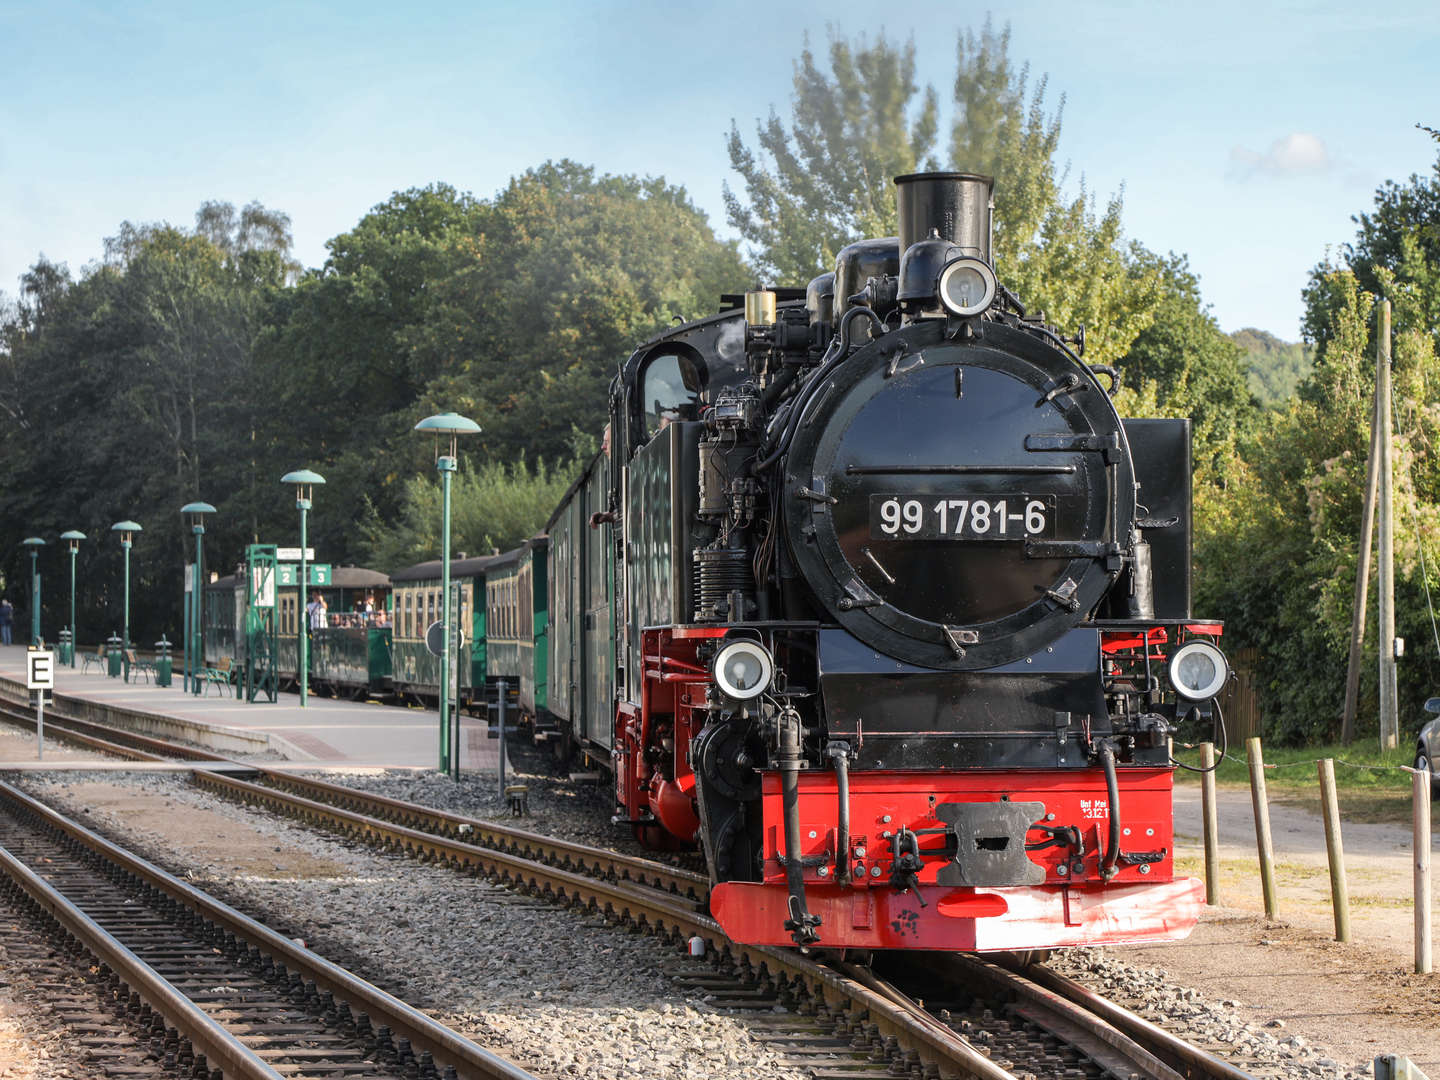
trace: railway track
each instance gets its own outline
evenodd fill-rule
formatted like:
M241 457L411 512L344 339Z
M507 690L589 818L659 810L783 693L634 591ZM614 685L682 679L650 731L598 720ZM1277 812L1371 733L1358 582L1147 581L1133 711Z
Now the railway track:
M1249 1074L1169 1034L1041 966L1017 970L973 957L926 954L922 963L884 961L894 973L825 962L795 952L731 943L705 913L707 882L698 875L653 862L256 766L257 783L199 767L192 782L212 792L395 852L477 875L670 938L678 946L699 938L713 962L711 971L678 971L679 982L701 990L725 1007L757 1010L780 1005L809 1019L797 1029L793 1018L762 1024L797 1064L813 1058L812 1071L827 1080L855 1080L876 1075L1010 1080L1029 1076L1041 1080L1248 1080ZM130 735L88 723L77 732L118 752L157 757L166 744L145 738L129 747ZM56 717L57 734L73 722Z
M474 1044L402 1002L68 819L9 785L0 782L0 868L3 872L3 903L14 914L48 924L73 966L89 975L94 996L122 1024L121 1032L108 1034L100 1022L80 1025L92 1057L110 1072L148 1062L210 1080L277 1080L281 1075L369 1078L532 1080L531 1074Z

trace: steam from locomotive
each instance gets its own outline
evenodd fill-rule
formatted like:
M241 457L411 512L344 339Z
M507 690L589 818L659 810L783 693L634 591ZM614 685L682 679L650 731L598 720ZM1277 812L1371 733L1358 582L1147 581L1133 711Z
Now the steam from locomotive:
M1201 885L1173 874L1171 735L1182 718L1206 718L1229 673L1212 625L1192 618L1190 595L1190 422L1119 418L1111 400L1119 374L1084 363L1082 333L1068 340L1004 286L991 255L992 179L969 174L935 173L897 177L899 236L852 243L806 290L756 289L722 312L649 340L626 361L611 396L611 448L573 494L590 498L584 521L563 506L551 523L551 666L553 712L581 744L608 751L615 765L617 820L655 846L699 843L713 879L712 912L737 941L843 948L1016 949L1180 938L1196 923ZM590 639L589 595L606 590L614 621L608 702L573 681ZM602 730L581 716L589 698L614 715Z

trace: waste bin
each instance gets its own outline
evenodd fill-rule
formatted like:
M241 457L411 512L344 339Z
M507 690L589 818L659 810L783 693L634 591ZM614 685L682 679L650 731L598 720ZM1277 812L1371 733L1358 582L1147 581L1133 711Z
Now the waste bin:
M161 639L154 643L156 652L155 661L155 685L168 688L171 684L173 671L173 662L170 652L171 644L163 634Z
M122 654L123 642L120 636L112 632L111 636L106 639L107 672L110 677L119 677L122 672Z
M71 631L63 628L59 633L59 665L74 667L74 645Z

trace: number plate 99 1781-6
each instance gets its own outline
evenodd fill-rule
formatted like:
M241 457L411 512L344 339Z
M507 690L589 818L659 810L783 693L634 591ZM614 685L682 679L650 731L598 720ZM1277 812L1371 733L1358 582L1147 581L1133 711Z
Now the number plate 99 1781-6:
M1056 533L1056 495L1005 494L993 493L958 496L946 494L881 494L869 495L870 535L872 539L991 540L1021 540L1040 537L1053 537Z

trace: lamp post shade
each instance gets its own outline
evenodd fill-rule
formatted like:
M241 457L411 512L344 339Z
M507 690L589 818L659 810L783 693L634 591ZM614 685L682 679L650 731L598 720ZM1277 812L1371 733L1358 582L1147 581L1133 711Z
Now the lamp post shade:
M41 537L29 537L22 541L22 545L32 549L32 553L37 549L46 545L46 543Z
M414 430L461 434L479 433L481 429L477 423L453 411L429 416L415 425Z
M296 505L303 510L310 507L313 485L324 485L326 481L320 474L308 469L298 469L285 474L281 479L281 483L294 485L296 490Z
M68 530L60 535L60 539L67 541L71 551L75 550L79 542L88 539L85 533L75 530Z
M202 517L207 514L213 514L217 512L214 506L201 501L196 501L188 504L181 508L182 515L191 516Z
M127 520L116 523L111 526L111 531L116 532L121 534L121 541L123 545L128 545L132 542L133 534L143 531L142 526L134 521Z

